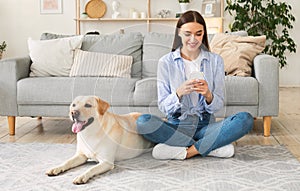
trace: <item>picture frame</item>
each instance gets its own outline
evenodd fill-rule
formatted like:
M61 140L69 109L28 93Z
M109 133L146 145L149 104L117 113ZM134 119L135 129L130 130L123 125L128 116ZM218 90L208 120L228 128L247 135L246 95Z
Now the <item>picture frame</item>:
M213 4L211 3L209 3L205 5L205 9L204 13L205 15L209 15L213 14Z
M63 13L62 8L62 0L40 0L40 14L61 14Z
M204 15L202 16L208 17L212 17L216 15L216 4L217 4L216 0L204 0L202 4L202 12L200 12Z

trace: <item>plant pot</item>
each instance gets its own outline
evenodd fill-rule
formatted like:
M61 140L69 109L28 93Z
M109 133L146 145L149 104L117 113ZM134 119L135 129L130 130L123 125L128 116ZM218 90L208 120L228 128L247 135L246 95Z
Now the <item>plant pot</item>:
M85 13L82 13L81 15L81 19L87 19L88 17L89 16Z
M2 58L2 54L4 53L0 52L0 61Z
M182 13L186 12L188 9L189 3L178 3L180 4L181 12Z

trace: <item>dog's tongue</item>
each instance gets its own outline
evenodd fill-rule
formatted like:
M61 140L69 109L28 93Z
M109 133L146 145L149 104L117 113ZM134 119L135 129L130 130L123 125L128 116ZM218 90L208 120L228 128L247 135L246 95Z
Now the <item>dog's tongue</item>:
M72 126L72 132L75 133L76 133L80 132L84 124L84 122L74 122Z

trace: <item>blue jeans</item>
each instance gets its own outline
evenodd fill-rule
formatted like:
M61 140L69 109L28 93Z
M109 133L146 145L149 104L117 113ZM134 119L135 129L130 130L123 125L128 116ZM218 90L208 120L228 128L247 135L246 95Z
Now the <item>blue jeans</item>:
M156 116L149 114L141 115L137 120L137 129L138 133L148 140L154 143L165 143L166 145L188 147L194 145L200 154L202 156L206 156L209 152L213 150L231 143L242 137L252 129L253 125L253 117L248 112L240 112L224 119L223 121L216 122L214 116L208 113L203 113L202 121L198 116L189 116L184 120L180 120L175 116L168 116L167 121L164 120Z

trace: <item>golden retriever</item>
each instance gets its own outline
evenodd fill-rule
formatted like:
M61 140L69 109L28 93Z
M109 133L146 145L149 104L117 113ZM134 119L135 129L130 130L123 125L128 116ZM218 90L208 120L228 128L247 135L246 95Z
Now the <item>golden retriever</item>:
M70 111L69 116L74 123L72 127L72 131L77 134L77 150L75 155L64 163L55 168L51 169L45 173L49 176L54 176L85 163L86 163L88 159L92 159L98 162L98 164L77 177L73 181L74 184L84 184L92 177L110 170L114 168L114 162L117 161L133 158L149 150L153 145L136 132L136 119L142 114L136 113L131 113L124 115L118 115L108 112L109 104L106 102L95 96L79 96L74 99L70 106Z

